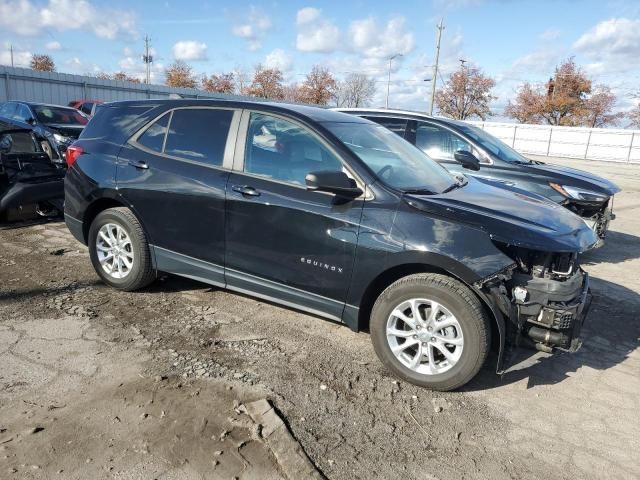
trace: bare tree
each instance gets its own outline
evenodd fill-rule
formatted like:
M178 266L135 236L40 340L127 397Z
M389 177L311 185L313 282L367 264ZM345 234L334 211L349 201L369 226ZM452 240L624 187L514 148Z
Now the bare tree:
M611 91L610 87L603 85L599 85L595 87L594 92L585 102L585 111L582 125L593 128L600 128L608 126L614 126L626 115L622 112L613 112L617 100L615 95Z
M456 119L464 120L468 118L477 117L484 119L492 114L488 103L497 98L490 93L495 84L495 80L488 76L484 75L478 67L468 67L461 65L460 69L452 74L441 89L436 94L435 102L440 112L444 115Z
M233 73L223 73L219 75L214 74L209 77L203 76L202 82L202 88L207 91L219 93L232 94L236 92L236 85Z
M283 100L287 102L301 103L304 102L303 93L302 93L300 84L294 83L283 86Z
M194 75L191 67L181 60L176 61L165 70L165 81L166 85L171 87L192 88L198 88L198 82Z
M279 69L275 68L266 68L261 65L257 65L255 68L253 80L246 90L246 94L257 97L280 100L284 98L283 75Z
M336 107L355 108L368 106L376 92L376 84L374 79L363 74L353 73L346 76L344 80L337 82L333 97Z
M627 115L632 124L628 125L633 128L640 129L640 104L637 104Z
M327 105L333 96L336 89L337 83L335 79L327 68L315 64L310 73L306 75L306 79L299 88L300 97L302 102L305 103L320 105Z
M56 70L55 64L51 56L44 54L33 54L31 59L30 64L31 69L39 71L45 71L52 72Z
M236 93L240 95L247 95L247 89L250 84L250 79L248 74L244 68L240 67L236 67L233 71L234 78L236 86Z

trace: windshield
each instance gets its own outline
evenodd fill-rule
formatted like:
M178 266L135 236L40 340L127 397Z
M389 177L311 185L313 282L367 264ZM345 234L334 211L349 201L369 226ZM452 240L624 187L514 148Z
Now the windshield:
M325 126L335 135L374 172L386 184L403 191L427 191L431 193L441 193L450 188L455 182L454 177L443 167L414 146L391 131L379 125L364 123L326 123Z
M32 108L39 122L43 123L76 125L86 125L88 122L88 118L83 114L75 109L69 108L51 106L35 105Z
M461 131L462 131L499 159L511 163L530 163L532 162L496 137L477 127L461 122L456 124Z

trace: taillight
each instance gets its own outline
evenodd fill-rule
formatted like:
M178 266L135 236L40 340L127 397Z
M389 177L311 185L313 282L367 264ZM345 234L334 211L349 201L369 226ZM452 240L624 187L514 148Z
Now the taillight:
M66 162L69 168L74 164L78 157L84 153L84 151L82 147L73 144L67 148L65 154Z

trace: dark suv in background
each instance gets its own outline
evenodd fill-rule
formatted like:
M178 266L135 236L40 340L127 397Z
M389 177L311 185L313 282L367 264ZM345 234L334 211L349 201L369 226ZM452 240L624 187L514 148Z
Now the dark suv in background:
M620 191L618 186L604 178L579 170L528 159L494 136L480 128L465 122L413 112L376 109L339 109L346 112L374 121L390 129L413 144L454 173L464 172L483 180L541 195L567 208L581 217L603 240L613 213L613 195Z
M595 246L598 237L578 216L550 201L502 189L471 178L457 178L403 139L373 122L350 115L312 107L242 101L200 100L152 100L113 103L102 106L79 138L67 151L69 167L65 182L65 219L71 233L88 246L93 267L104 282L122 290L135 290L150 284L159 272L168 272L263 298L345 324L355 330L368 328L377 354L386 367L404 380L435 389L450 390L465 384L479 371L494 339L498 352L498 370L502 370L505 344L529 343L546 352L558 348L574 352L580 345L580 330L590 302L589 277L580 267L580 253Z
M43 150L54 163L65 166L65 154L67 147L77 139L89 120L88 116L73 108L54 105L13 101L9 101L0 105L0 117L24 123L30 125Z

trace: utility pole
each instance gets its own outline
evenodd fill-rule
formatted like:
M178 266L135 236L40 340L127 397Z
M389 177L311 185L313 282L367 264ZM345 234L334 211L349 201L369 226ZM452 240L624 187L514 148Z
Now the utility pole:
M150 55L149 50L149 39L148 35L145 35L145 53L143 56L143 60L146 66L146 82L145 82L148 86L150 83L150 67L153 60L153 57Z
M9 45L10 55L11 67L14 67L14 62L13 45L11 44Z
M438 71L439 61L439 57L441 41L442 30L444 30L443 19L441 19L440 23L437 27L438 32L436 48L436 53L433 76L432 85L431 101L429 114L433 116L433 112L435 97L436 87Z
M392 63L393 59L403 56L403 54L398 53L400 54L395 54L390 57L389 58L388 80L387 83L387 93L386 97L385 108L388 109L389 105L390 80L391 71Z

